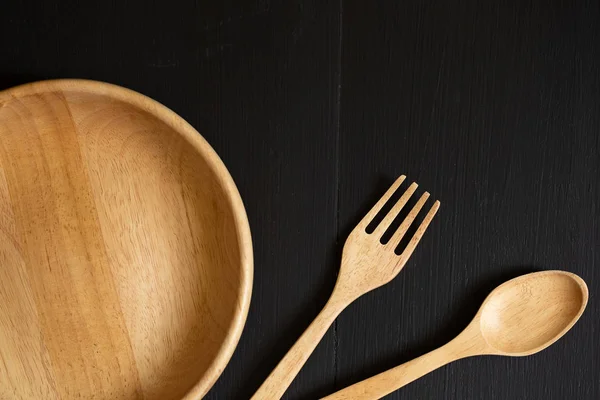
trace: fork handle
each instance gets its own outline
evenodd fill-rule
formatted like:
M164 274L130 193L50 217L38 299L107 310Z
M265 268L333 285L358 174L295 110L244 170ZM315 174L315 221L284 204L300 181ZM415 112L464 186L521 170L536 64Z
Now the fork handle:
M280 399L314 350L335 319L347 305L347 303L338 299L333 295L318 315L263 383L251 399L252 400L271 400Z

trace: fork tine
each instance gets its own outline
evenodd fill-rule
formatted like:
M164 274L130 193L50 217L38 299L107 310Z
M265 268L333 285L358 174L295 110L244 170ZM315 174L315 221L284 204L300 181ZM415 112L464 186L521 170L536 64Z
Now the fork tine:
M414 193L419 185L413 182L388 213L381 222L377 226L373 233L375 236L379 237L383 236L384 232L386 231L402 209L406 204L409 199Z
M412 254L422 237L438 210L440 206L440 201L435 201L435 202L419 226L417 230L404 250L401 254L403 261L408 260ZM397 245L399 244L399 240Z
M388 242L385 246L391 246L393 250L396 248L408 230L410 226L414 221L423 206L428 198L430 194L426 191L420 198L414 206Z
M378 201L359 223L356 227L360 227L361 229L365 229L374 218L377 214L399 187L406 177L405 175L401 175Z

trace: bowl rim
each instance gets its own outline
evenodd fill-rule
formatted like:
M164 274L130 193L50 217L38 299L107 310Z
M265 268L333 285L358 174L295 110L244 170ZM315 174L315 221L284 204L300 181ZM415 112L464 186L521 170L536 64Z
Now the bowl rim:
M184 396L181 400L192 400L199 399L207 393L218 379L229 362L240 339L248 315L253 285L253 252L251 235L248 218L239 192L228 170L215 151L199 132L180 116L164 105L136 91L113 84L100 81L83 79L54 79L27 83L0 91L0 108L12 98L54 91L80 92L106 96L131 105L149 113L164 123L179 134L204 158L216 177L226 195L229 207L232 208L241 262L240 292L233 319L222 345L212 363L203 376Z

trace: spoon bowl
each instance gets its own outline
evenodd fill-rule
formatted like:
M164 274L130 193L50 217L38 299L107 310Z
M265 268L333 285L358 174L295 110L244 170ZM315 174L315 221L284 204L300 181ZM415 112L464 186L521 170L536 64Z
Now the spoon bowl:
M525 275L505 283L494 290L485 301L480 310L480 330L487 344L504 355L519 356L531 355L544 349L560 338L573 326L585 309L588 297L588 290L584 281L576 275L562 271L549 271Z

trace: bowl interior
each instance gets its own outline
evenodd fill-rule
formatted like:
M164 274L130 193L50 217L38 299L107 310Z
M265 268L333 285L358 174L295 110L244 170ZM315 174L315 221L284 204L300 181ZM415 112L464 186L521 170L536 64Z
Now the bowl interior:
M231 355L246 317L251 282L251 259L245 214L227 172L211 149L189 126L165 108L140 95L107 85L66 82L44 84L0 93L0 317L0 358L6 368L0 368L0 398L34 399L164 399L199 398L211 387Z

